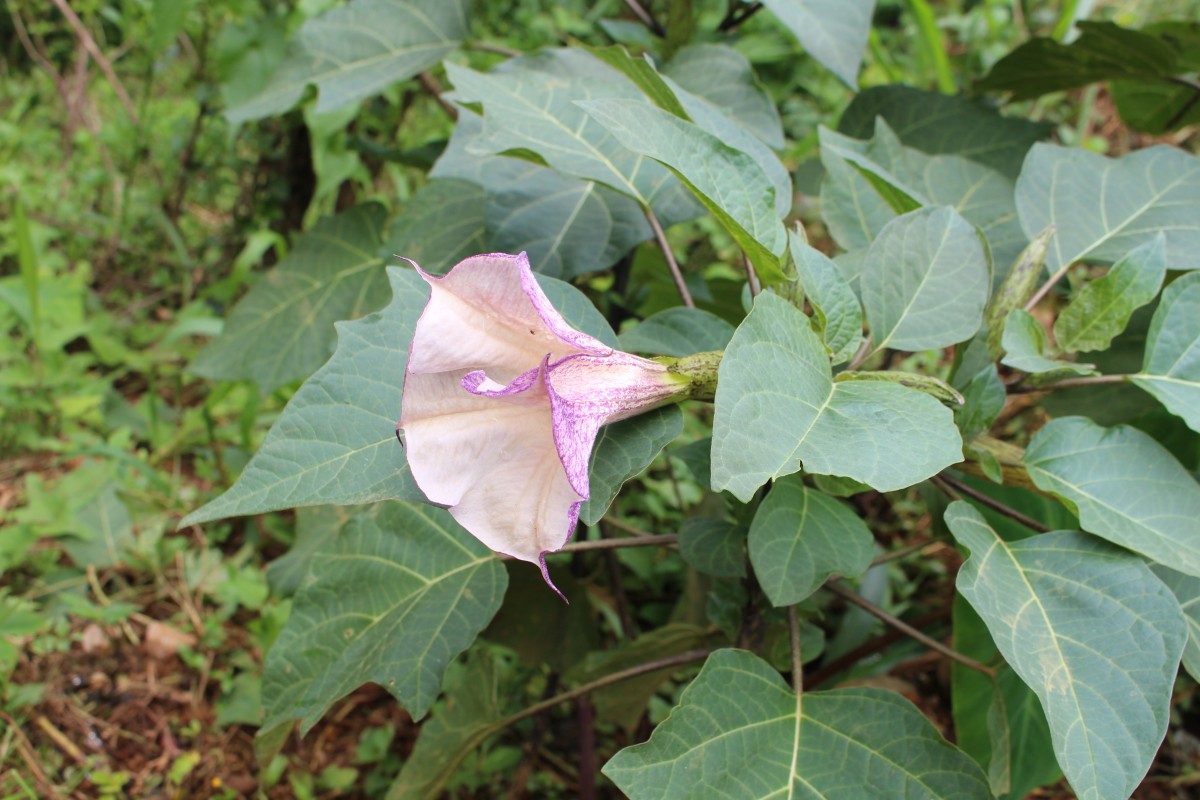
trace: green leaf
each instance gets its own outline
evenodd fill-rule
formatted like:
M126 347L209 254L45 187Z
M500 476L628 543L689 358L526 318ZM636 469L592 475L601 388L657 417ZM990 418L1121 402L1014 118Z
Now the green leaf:
M292 597L306 581L312 561L328 549L337 534L353 516L368 510L369 506L337 506L331 505L301 508L296 511L295 540L288 552L270 562L267 569L267 576L272 592L281 597Z
M1192 430L1200 431L1200 276L1189 274L1174 281L1163 291L1161 300L1151 323L1141 372L1131 377L1130 381L1153 395L1170 411L1184 419Z
M387 800L432 800L441 796L464 760L479 749L488 737L502 729L505 717L498 698L501 670L492 658L476 655L463 668L454 670L447 678L447 699L421 728L417 743L386 795Z
M1055 752L1068 779L1080 798L1128 797L1145 775L1165 734L1173 684L1187 632L1175 598L1138 558L1075 531L1058 531L1009 544L998 536L975 509L958 500L946 511L946 521L954 535L972 554L958 574L957 588L985 621L1005 659L1038 696L1050 723Z
M382 206L367 203L333 217L322 218L312 229L298 238L287 257L266 275L231 309L222 334L208 344L189 365L189 372L214 380L254 380L264 394L290 381L310 375L331 356L335 342L334 322L358 318L380 307L387 280L380 251L386 213Z
M749 652L722 649L710 656L698 677L685 689L669 718L657 727L648 742L621 750L602 770L631 800L720 797L729 800L761 800L788 797L914 797L965 800L991 798L983 773L970 759L945 741L921 713L899 695L873 688L853 688L822 692L807 692L799 699L772 667Z
M608 268L638 244L654 235L637 202L595 182L573 178L546 167L517 158L474 153L483 132L483 118L461 107L459 119L449 143L429 174L433 178L457 178L481 186L485 194L486 245L471 252L484 252L487 248L510 253L526 251L535 272L565 279Z
M118 483L110 483L101 489L94 499L75 514L77 530L87 538L65 538L62 545L76 565L82 568L91 565L99 569L123 563L135 541L133 522L129 509L117 494Z
M839 268L832 260L808 244L802 227L798 226L789 233L790 253L801 285L813 309L817 330L830 354L832 364L848 362L856 352L862 341L862 311L858 300Z
M544 663L557 672L563 672L600 645L600 627L595 624L594 611L589 602L562 603L548 597L546 584L539 580L531 580L528 565L511 559L505 563L509 584L502 607L488 626L480 635L486 640L511 648L528 665L539 667ZM573 577L568 569L555 570L555 584L565 597L572 598L586 598L587 588ZM547 631L555 631L554 636L548 636Z
M467 34L469 4L463 0L354 0L307 21L293 37L283 64L258 94L227 110L226 116L234 124L286 112L302 99L309 84L319 90L315 111L321 113L339 109L373 95L436 64L456 49Z
M1094 366L1089 364L1080 364L1048 357L1049 344L1046 332L1040 323L1029 313L1021 309L1015 309L1009 315L1001 341L1005 354L1001 363L1032 374L1053 373L1088 375L1097 373Z
M266 731L287 720L300 719L302 732L307 732L333 703L367 681L377 683L395 697L416 720L425 715L437 697L447 664L472 643L500 606L508 580L501 562L481 543L455 523L448 512L425 505L396 502L381 506L375 513L357 516L340 532L328 554L312 564L312 579L299 590L288 622L268 654L264 668L263 697L267 716L262 728Z
M428 287L413 270L392 267L387 270L394 298L384 310L357 321L338 323L338 347L332 358L297 391L236 483L228 491L181 521L182 526L228 517L310 505L349 505L389 499L422 499L395 436L407 354L415 324L427 301Z
M1120 27L1110 22L1081 22L1077 24L1082 34L1070 44L1063 44L1051 38L1038 37L1026 42L998 61L975 87L977 91L1009 91L1013 100L1034 99L1044 94L1117 78L1155 80L1174 75L1179 66L1177 50L1157 37Z
M875 0L764 0L764 4L794 34L811 57L828 69L852 89L856 89L858 72L867 43Z
M1054 325L1055 341L1064 352L1106 350L1114 338L1122 332L1136 309L1150 302L1158 293L1166 272L1165 238L1161 233L1152 240L1138 247L1120 259L1105 276L1085 285L1061 312Z
M587 52L620 72L637 86L647 98L658 107L682 119L691 121L689 115L671 88L664 80L647 57L633 57L621 44L605 47L585 47Z
M1200 270L1200 159L1173 147L1153 146L1113 160L1082 149L1039 144L1032 147L1016 186L1017 205L1023 229L1031 236L1052 224L1058 229L1046 263L1051 272L1079 260L1114 262L1162 232L1166 235L1166 257L1168 270Z
M810 596L832 575L855 578L863 574L870 564L874 551L874 540L865 523L844 504L816 490L806 487L796 475L776 482L755 513L749 534L749 550L756 577L773 605L780 607L794 604Z
M662 73L687 92L708 101L732 121L747 129L769 147L776 150L782 150L785 144L781 120L775 104L768 93L758 84L749 61L738 51L725 45L702 43L680 49L663 68Z
M1162 565L1154 564L1150 568L1155 574L1173 593L1179 602L1184 613L1188 629L1188 640L1183 653L1182 664L1194 680L1200 680L1200 578L1183 574Z
M701 572L719 577L745 577L746 571L745 530L732 522L721 518L707 517L693 517L684 521L679 532L679 553L687 563Z
M700 352L723 350L733 335L735 328L723 319L707 311L679 306L667 309L651 316L640 322L634 327L621 333L619 337L621 349L626 351L680 357Z
M670 405L608 425L601 429L593 451L589 468L589 485L592 497L580 506L580 518L586 525L595 525L606 512L625 481L640 473L655 459L665 446L683 431L683 415L677 405Z
M911 351L939 348L969 339L980 327L990 287L988 255L976 229L949 207L931 207L900 216L885 225L868 250L858 281L875 351L887 348Z
M1014 180L1019 174L1026 153L1034 143L1050 135L1054 126L1014 117L1004 117L987 104L961 96L950 96L902 85L873 86L857 94L839 121L838 132L859 139L866 139L874 135L878 117L882 117L905 145L932 155L957 155L985 165Z
M963 439L969 445L979 435L988 433L1004 407L1007 396L1006 390L994 364L989 363L965 384L961 392L964 402L956 412L955 418Z
M388 258L400 257L410 259L432 274L442 274L467 257L498 247L488 235L485 219L485 197L478 187L460 180L432 180L424 185L410 200L387 234L383 251Z
M758 296L751 312L737 330L720 365L712 455L713 489L727 489L744 502L767 480L804 470L809 473L838 475L859 480L883 492L909 486L960 460L962 443L949 410L929 396L890 383L834 382L826 351L805 316L786 301L768 292Z
M1056 419L1038 431L1025 452L1025 464L1035 485L1060 497L1076 510L1083 529L1190 575L1200 576L1200 541L1193 533L1200 514L1200 486L1166 449L1145 433L1126 425L1106 429L1081 416Z
M644 102L643 92L622 74L580 48L547 51L505 62L503 68L484 74L448 62L446 72L456 88L455 100L483 104L484 132L472 149L481 155L523 150L537 154L545 164L564 174L601 183L636 200L643 207L653 207L664 227L696 216L696 205L686 190L666 168L622 145L576 103L596 98L619 98Z
M775 210L776 191L771 181L752 156L732 148L705 130L646 103L611 99L577 102L578 106L606 129L625 147L661 162L677 174L747 253L765 282L775 283L785 279L779 260L786 246L786 232Z

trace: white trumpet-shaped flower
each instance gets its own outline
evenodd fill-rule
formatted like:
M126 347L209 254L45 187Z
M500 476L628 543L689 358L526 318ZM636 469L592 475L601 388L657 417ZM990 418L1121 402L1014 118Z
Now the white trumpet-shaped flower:
M574 532L581 503L589 497L588 469L591 449L601 426L695 394L691 380L664 363L621 352L571 327L551 304L536 281L525 255L484 254L465 259L441 278L421 272L432 294L416 325L406 368L400 423L414 480L431 502L448 507L455 520L492 550L540 565L548 584L545 555L562 547Z

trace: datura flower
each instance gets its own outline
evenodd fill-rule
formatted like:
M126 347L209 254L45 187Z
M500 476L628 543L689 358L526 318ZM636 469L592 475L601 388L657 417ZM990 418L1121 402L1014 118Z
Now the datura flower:
M416 268L431 287L431 296L416 325L405 373L400 423L409 465L416 483L431 502L447 507L456 521L491 549L539 565L549 586L545 555L564 546L574 531L582 502L589 498L588 465L593 444L601 426L689 397L712 393L716 369L710 357L701 377L685 374L674 359L652 360L621 352L571 327L551 304L533 276L526 254L482 254L462 261L440 279Z

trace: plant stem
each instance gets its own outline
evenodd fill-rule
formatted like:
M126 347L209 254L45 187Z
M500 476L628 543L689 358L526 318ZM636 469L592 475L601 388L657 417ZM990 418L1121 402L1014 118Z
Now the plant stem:
M565 553L596 550L607 550L636 547L663 546L672 546L678 543L678 534L664 534L659 535L649 534L615 539L601 539L568 543L554 553ZM501 560L513 560L512 556L497 554Z
M1043 533L1048 532L1050 528L1034 519L943 473L935 476L930 479L933 484L953 499L958 500L964 495L1013 520L1033 530Z
M930 538L925 538L894 551L888 552L873 559L870 566L877 566L881 564L900 559L925 548L937 543L937 540Z
M1022 394L1049 391L1060 388L1070 388L1088 386L1125 383L1131 375L1119 374L1117 375L1104 375L1088 376L1066 379L1042 386L1035 386L1017 387L1013 389L1013 393Z
M1041 300L1068 272L1072 264L1066 264L1051 276L1034 294L1024 306L1025 311L1030 312Z
M915 20L923 48L933 67L939 91L944 94L955 94L957 89L948 58L946 54L942 35L937 26L936 18L932 9L927 0L905 0L905 6Z
M687 287L680 269L660 223L650 206L646 206L644 210L662 252L667 263L684 305L689 308L695 308L694 302Z
M735 0L731 0L726 15L719 24L717 28L718 32L728 32L735 29L759 11L763 6L761 2L756 2L740 7Z
M92 57L108 79L130 119L135 125L139 124L139 118L129 95L114 71L111 63L99 48L94 39L77 15L64 0L52 0L53 4L59 9L64 16L84 47Z
M528 707L512 715L496 725L495 730L500 730L561 703L569 701L610 685L651 672L686 664L706 658L718 648L703 648L649 662L608 675Z
M626 4L638 19L657 36L661 37L665 37L665 31L661 25L643 8L637 0L625 0Z
M962 654L916 629L893 615L843 586L840 581L827 583L825 587L847 601L861 608L884 622L943 655L967 667L992 677L996 676L994 670L981 663Z
M788 617L791 649L792 671L792 686L798 698L803 690L803 666L800 625L795 605L789 605L788 610Z
M604 522L619 530L623 531L637 537L645 537L653 535L649 532L612 517L607 516L603 518Z
M418 74L418 81L428 94L430 94L452 121L457 121L458 117L458 109L451 103L444 98L442 94L442 88L434 76L427 71L423 71Z

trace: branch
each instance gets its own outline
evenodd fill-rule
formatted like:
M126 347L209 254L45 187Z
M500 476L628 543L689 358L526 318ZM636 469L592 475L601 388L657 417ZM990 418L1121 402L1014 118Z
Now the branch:
M115 73L110 62L101 51L90 33L76 14L64 0L51 0L54 4L63 14L83 45L104 73L109 81L131 120L134 124L138 124L139 119L131 99Z
M659 245L667 262L673 278L685 306L689 308L695 308L694 302L686 285L681 271L661 226L651 207L647 205L644 210Z
M421 71L418 75L418 80L422 87L436 100L439 105L452 121L457 121L458 117L458 109L451 103L442 97L442 88L432 74L427 71Z
M743 5L739 5L735 0L731 0L727 13L717 27L718 32L730 32L738 27L755 14L764 6L761 2L755 2Z
M528 707L504 720L496 726L496 730L502 729L554 706L588 694L601 688L652 672L667 668L686 664L706 658L718 648L713 647L694 650L649 662L608 675Z
M1041 386L1019 386L1012 389L1013 393L1026 394L1049 391L1060 388L1068 388L1121 383L1126 382L1130 376L1123 374L1117 375L1100 375L1066 379Z
M603 539L570 543L565 545L553 553L565 553L596 550L607 550L636 547L663 546L675 546L678 541L678 534L667 534L657 535L649 534L644 536L634 536L616 539ZM514 560L513 556L497 553L498 557L502 560Z
M788 610L788 617L791 648L792 670L792 684L798 699L803 692L803 663L801 647L801 639L800 626L795 605L789 605Z
M657 36L661 38L665 37L666 33L662 26L643 8L637 0L625 0L626 4L638 19Z
M962 499L960 495L965 495L985 506L1031 529L1041 533L1050 532L1050 528L1034 519L943 473L932 477L931 482L954 500Z
M1035 293L1024 306L1024 311L1031 312L1046 294L1067 274L1071 267L1072 263L1065 264L1049 278Z
M1180 77L1172 77L1167 79L1170 82L1188 88L1192 90L1192 95L1168 121L1165 126L1168 131L1182 121L1191 110L1200 100L1200 83Z
M825 587L847 601L861 608L884 622L943 655L967 667L980 672L991 677L995 677L995 671L983 664L962 654L925 634L845 587L839 582L826 583Z

